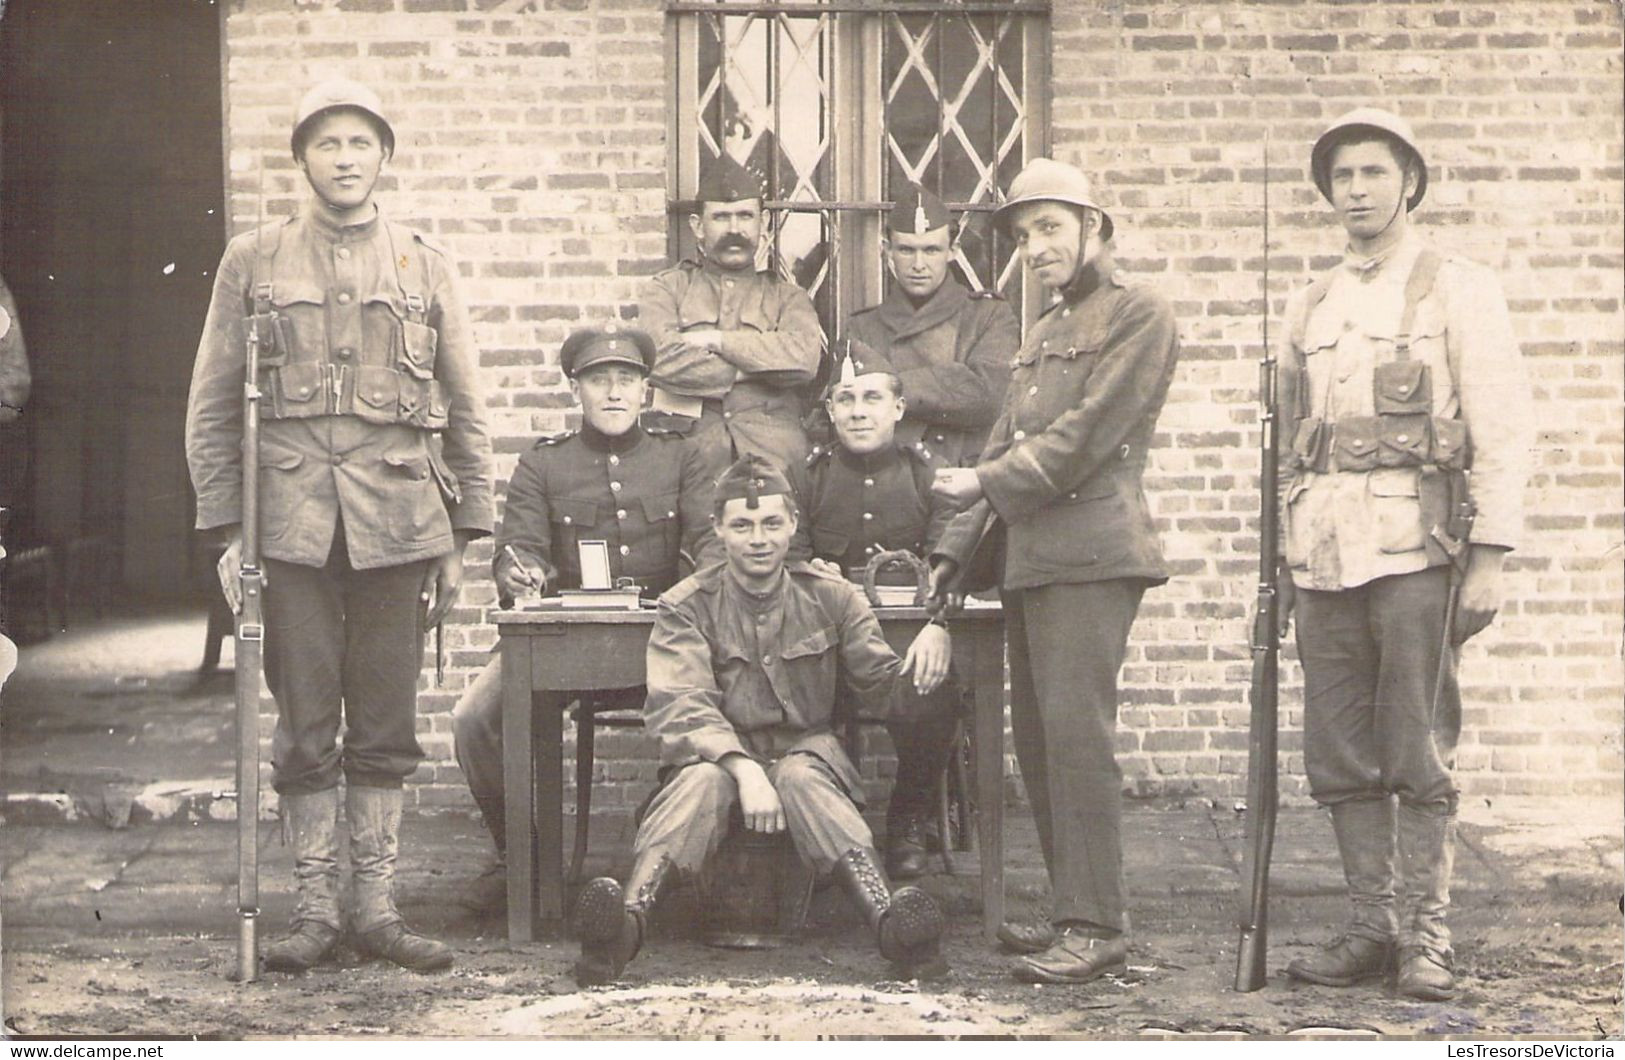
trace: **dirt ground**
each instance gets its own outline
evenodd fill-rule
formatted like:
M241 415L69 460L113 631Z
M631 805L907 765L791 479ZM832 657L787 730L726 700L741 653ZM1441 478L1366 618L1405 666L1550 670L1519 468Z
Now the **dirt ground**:
M1315 848L1327 827L1313 810L1283 814L1267 987L1248 996L1232 992L1238 822L1218 810L1188 807L1135 810L1127 828L1135 937L1127 973L1082 987L1030 986L1011 980L1003 958L979 939L973 858L962 859L959 875L925 881L951 913L950 976L932 984L889 981L867 938L833 889L817 893L804 937L775 952L710 949L689 935L693 901L679 894L656 922L653 938L619 986L577 991L569 973L575 947L566 939L510 947L499 922L458 906L481 857L481 843L466 819L424 818L409 823L410 862L400 882L407 917L457 946L458 967L444 975L416 976L344 951L339 961L301 977L266 975L254 985L233 983L232 828L221 824L156 825L115 832L91 825L7 827L3 955L5 1026L13 1033L42 1035L193 1034L231 1038L296 1036L807 1038L893 1036L1324 1035L1614 1037L1621 1035L1621 904L1616 843L1592 825L1572 835L1546 813L1518 825L1464 826L1454 917L1461 991L1451 1004L1424 1004L1397 998L1386 983L1339 991L1290 983L1282 973L1287 961L1321 939L1344 914L1340 888ZM1010 902L1017 913L1042 907L1043 887L1030 831L1013 813ZM289 910L284 847L267 845L266 930L279 931Z

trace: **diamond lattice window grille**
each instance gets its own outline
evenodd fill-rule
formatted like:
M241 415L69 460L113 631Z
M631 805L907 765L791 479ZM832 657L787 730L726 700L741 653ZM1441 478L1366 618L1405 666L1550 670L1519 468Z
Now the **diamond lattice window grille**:
M1048 6L1036 0L666 0L677 30L671 68L677 81L673 156L674 199L691 194L701 168L724 153L761 175L767 193L764 243L758 263L804 286L813 297L828 336L836 336L850 311L879 300L888 281L877 252L887 206L908 180L934 190L961 214L954 264L961 279L974 289L995 289L1022 306L1022 274L1013 246L990 223L1000 195L1027 159L1043 152L1045 136ZM685 247L684 225L676 225L673 249Z

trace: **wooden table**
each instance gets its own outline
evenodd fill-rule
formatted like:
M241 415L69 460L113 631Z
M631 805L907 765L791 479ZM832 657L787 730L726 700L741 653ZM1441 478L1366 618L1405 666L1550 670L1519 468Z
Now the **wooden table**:
M565 703L561 692L627 688L645 683L645 651L654 620L654 610L547 610L495 612L502 657L503 728L509 939L531 942L539 919L558 926L563 920L565 895L562 734ZM1003 917L1004 638L1002 612L997 604L972 601L952 622L956 673L971 681L974 692L973 746L984 932L990 942ZM875 609L889 642L901 653L928 618L923 607L886 607Z

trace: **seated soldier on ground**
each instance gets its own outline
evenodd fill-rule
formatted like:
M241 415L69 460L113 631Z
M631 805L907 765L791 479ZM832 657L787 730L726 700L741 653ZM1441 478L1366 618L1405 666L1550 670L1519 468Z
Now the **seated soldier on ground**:
M938 459L923 443L898 443L896 433L907 404L892 362L857 339L836 344L840 362L825 403L836 435L832 445L816 447L807 461L798 544L815 558L837 567L853 580L860 580L870 559L884 552L902 550L925 558L954 514L952 507L933 495L931 487ZM897 756L897 769L886 818L886 870L896 879L921 877L927 868L925 821L929 815L936 779L949 758L960 696L957 682L950 681L928 697L903 689L886 725ZM880 572L877 582L914 584L913 572Z
M738 816L747 828L762 833L788 832L801 858L820 873L832 873L853 899L896 974L910 979L946 971L938 946L945 919L932 897L912 886L891 891L861 812L862 780L832 730L837 678L867 703L884 709L908 674L921 694L934 690L946 676L952 647L945 628L929 624L899 659L859 589L837 575L786 558L799 518L786 476L766 459L751 456L734 463L717 481L712 518L727 561L703 568L661 596L647 655L646 726L660 741L663 786L651 802L635 836L633 868L624 886L610 877L592 880L578 897L574 920L582 951L575 975L583 986L616 979L644 941L648 914L674 877L697 875Z
M656 347L646 332L610 325L573 331L561 348L560 365L583 412L582 428L542 438L518 461L509 486L503 520L495 539L493 572L504 607L516 597L582 587L578 540L603 540L608 546L611 579L631 578L651 598L676 583L702 549L717 549L710 527L711 482L694 447L675 434L647 430L638 424ZM452 713L456 756L496 846L497 862L470 892L467 903L481 909L501 908L506 891L500 658L494 659L465 691ZM596 694L633 710L642 706L642 688Z

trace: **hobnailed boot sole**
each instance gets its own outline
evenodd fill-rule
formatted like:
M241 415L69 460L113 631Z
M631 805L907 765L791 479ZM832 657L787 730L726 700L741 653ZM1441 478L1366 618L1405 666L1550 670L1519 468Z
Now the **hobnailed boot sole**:
M574 926L581 945L581 954L573 971L580 986L604 985L614 982L637 951L636 935L640 934L635 915L626 909L623 889L617 881L605 877L591 880L579 894L574 911ZM634 922L629 926L635 938L629 947L626 939L629 918Z
M913 887L903 887L892 894L890 902L879 924L879 944L882 956L892 963L900 978L925 979L940 977L948 971L948 965L940 952L940 941L946 929L946 921L937 903L925 892Z

